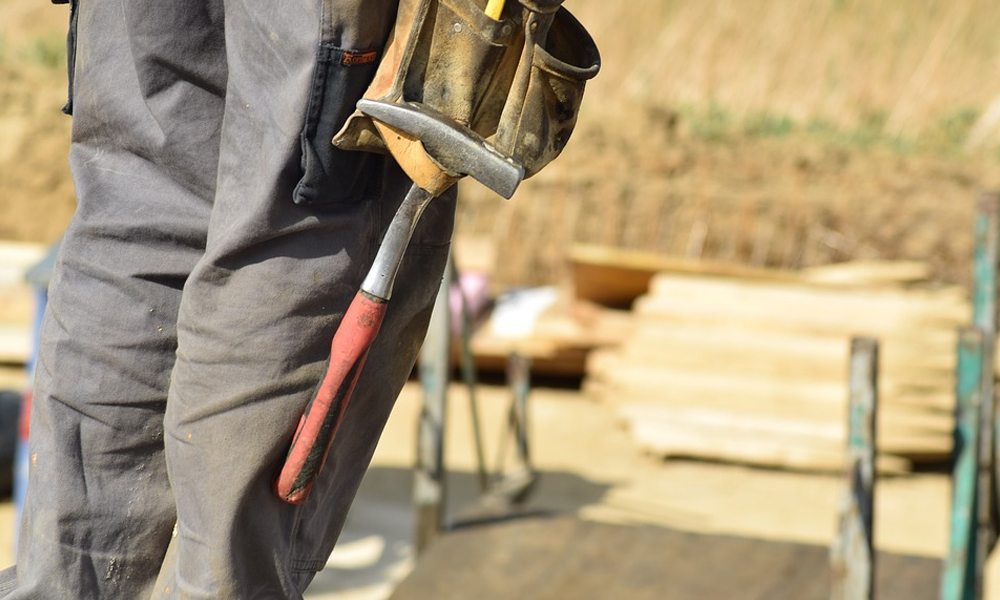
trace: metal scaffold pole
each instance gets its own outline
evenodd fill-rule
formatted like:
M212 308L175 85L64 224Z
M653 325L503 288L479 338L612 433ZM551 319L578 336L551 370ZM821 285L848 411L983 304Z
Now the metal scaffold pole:
M419 371L423 394L423 401L419 419L417 458L414 479L414 501L416 508L416 525L415 544L418 552L424 549L443 527L445 514L446 487L444 457L444 439L450 363L450 314L448 298L452 271L449 263L439 290L419 359Z
M874 497L876 477L876 466L878 394L878 366L879 342L872 338L853 338L851 344L849 383L848 448L847 488L840 513L839 534L831 553L832 581L831 600L860 600L874 598L875 563L874 540Z

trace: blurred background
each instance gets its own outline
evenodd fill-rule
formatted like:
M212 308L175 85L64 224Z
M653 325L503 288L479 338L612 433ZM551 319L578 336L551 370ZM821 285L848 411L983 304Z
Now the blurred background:
M307 598L683 598L825 598L842 573L829 566L848 483L848 367L851 336L875 336L881 344L875 522L880 597L936 598L951 531L957 329L971 322L975 221L984 193L1000 187L1000 4L984 0L645 0L637 2L567 1L566 6L591 30L604 57L603 72L589 85L574 139L561 157L505 202L473 183L463 183L454 251L457 268L443 336L433 337L386 430L339 546ZM58 111L66 95L66 8L38 0L0 0L0 387L13 407L27 389L33 325L43 283L24 277L61 233L75 208L67 162L70 120ZM17 438L16 413L0 405L0 488L10 489ZM13 562L14 503L0 503L0 568ZM1000 599L1000 562L986 563L985 596ZM416 434L429 420L443 426L440 438Z

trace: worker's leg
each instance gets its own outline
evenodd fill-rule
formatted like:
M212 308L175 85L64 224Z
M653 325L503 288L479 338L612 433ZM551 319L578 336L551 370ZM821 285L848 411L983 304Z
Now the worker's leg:
M185 287L178 327L178 354L167 407L166 436L168 465L178 512L177 538L157 591L165 596L193 598L296 598L326 562L390 409L415 358L445 261L454 208L453 197L433 202L415 236L380 335L368 361L327 464L308 501L298 508L280 502L271 488L297 422L325 366L330 338L373 258L381 233L410 182L384 159L362 154L333 155L330 168L315 172L307 158L304 175L301 160L311 144L329 144L330 131L311 137L331 112L346 116L371 76L374 65L365 58L384 44L392 7L389 1L358 0L326 2L335 11L321 16L319 0L298 0L290 2L227 2L226 10L229 79L217 191L206 252ZM300 206L291 200L303 176L322 190L315 196L324 206ZM322 99L322 111L309 105Z
M42 600L71 599L132 599L147 596L158 571L175 518L163 450L163 415L176 343L175 324L183 283L203 251L214 189L225 80L221 3L210 0L157 2L145 0L85 0L80 6L71 161L78 195L78 209L66 234L50 291L37 374L31 427L30 482L18 554L16 590L7 598Z

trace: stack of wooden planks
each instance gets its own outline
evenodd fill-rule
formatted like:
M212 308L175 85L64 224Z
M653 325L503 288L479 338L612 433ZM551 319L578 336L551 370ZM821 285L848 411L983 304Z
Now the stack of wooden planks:
M45 249L42 245L29 243L0 241L0 363L20 365L28 361L31 349L31 326L33 321L34 307L33 292L25 281L25 272L43 257Z
M479 328L472 337L471 344L477 367L488 372L504 372L510 354L517 353L531 359L533 374L578 379L585 375L588 355L596 349L619 346L631 330L631 314L626 311L609 309L586 301L573 300L561 293L559 299L538 316L527 335L513 337L499 334L490 322Z
M952 448L953 398L956 328L970 321L970 309L961 289L914 286L922 268L912 263L867 263L805 271L794 277L732 277L692 273L660 273L653 278L648 293L633 304L633 329L619 348L596 351L588 361L588 390L614 405L641 446L661 456L708 459L773 467L823 471L843 469L845 444L849 339L855 335L875 336L881 341L880 407L878 417L879 466L885 472L905 472L915 465L947 461Z
M34 292L25 281L25 272L42 258L46 249L42 245L25 243L0 241L0 389L22 389L26 382L25 365L29 359L32 347L32 326L35 309Z

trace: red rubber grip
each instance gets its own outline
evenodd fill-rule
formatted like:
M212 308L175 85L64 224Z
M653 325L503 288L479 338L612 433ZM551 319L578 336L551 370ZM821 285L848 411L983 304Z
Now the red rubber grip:
M292 504L299 504L307 498L316 477L326 460L330 447L342 420L371 345L379 330L387 308L387 302L359 291L353 300L332 340L329 364L323 379L301 418L281 471L275 483L275 490L280 499Z

